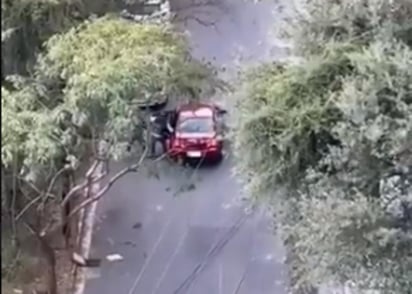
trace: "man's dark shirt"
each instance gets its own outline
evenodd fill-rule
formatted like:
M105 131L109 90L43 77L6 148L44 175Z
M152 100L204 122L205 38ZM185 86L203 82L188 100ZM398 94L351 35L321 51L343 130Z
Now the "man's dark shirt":
M173 130L169 127L173 128L174 122L174 111L166 111L168 112L164 112L158 113L153 115L154 119L151 123L151 134L156 138L164 138L170 135Z

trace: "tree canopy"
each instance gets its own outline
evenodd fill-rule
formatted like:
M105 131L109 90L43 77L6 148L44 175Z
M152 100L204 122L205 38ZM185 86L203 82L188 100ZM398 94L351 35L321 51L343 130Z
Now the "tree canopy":
M190 58L184 38L165 26L137 24L123 20L108 18L103 18L90 22L88 21L64 34L54 36L46 43L46 53L39 58L34 76L30 78L9 78L14 84L14 89L2 89L2 138L3 142L2 155L3 164L8 164L16 151L24 152L24 159L31 163L46 163L62 152L66 155L78 156L72 145L78 139L79 131L85 124L98 139L109 139L114 145L126 142L134 129L139 105L166 93L172 99L194 99L198 97L188 97L189 93L199 93L207 79L212 77L210 69ZM77 137L72 139L71 134Z
M2 175L8 175L2 186L2 209L14 222L23 216L31 207L37 218L48 223L39 222L39 233L49 227L52 233L65 224L65 219L55 221L49 212L59 210L60 214L65 211L69 196L86 187L84 181L90 186L90 174L84 170L97 170L92 160L102 163L120 159L128 154L126 145L135 138L134 156L144 156L146 145L144 134L146 110L140 106L162 101L167 97L172 102L198 99L202 92L221 85L214 75L213 69L191 57L185 37L177 32L168 24L137 23L111 16L90 19L68 30L52 36L43 46L44 50L37 58L30 75L22 76L17 75L7 76L2 86ZM68 217L83 209L93 201L97 201L124 172L117 174L92 197L74 207ZM136 170L142 160L131 165L130 170ZM108 173L103 171L97 178L101 180Z
M191 58L185 38L167 25L138 24L113 17L104 17L93 20L88 20L64 33L55 35L48 40L43 54L38 57L33 74L29 76L8 76L6 84L2 85L2 171L14 180L8 183L12 195L2 193L3 210L9 211L13 202L19 204L11 209L25 211L25 205L31 205L37 201L44 204L51 200L58 203L62 200L58 195L60 180L56 182L56 177L62 174L62 170L74 172L85 169L93 159L105 161L120 159L127 154L127 144L135 138L134 156L142 155L147 143L144 137L145 111L139 106L167 97L172 101L181 101L189 99L198 99L202 90L216 81L212 69ZM15 198L15 193L25 195L29 191L29 196ZM43 195L44 201L37 200Z
M291 275L295 287L302 289L320 285L352 282L359 293L372 289L387 293L408 293L412 287L412 155L412 46L410 39L412 5L410 1L316 1L302 1L304 14L295 16L284 28L287 36L294 40L295 52L303 61L299 64L266 64L247 72L239 91L238 118L234 132L235 149L238 173L244 176L246 188L251 196L270 200L277 209L277 219L290 253ZM286 194L276 193L282 186L288 188Z

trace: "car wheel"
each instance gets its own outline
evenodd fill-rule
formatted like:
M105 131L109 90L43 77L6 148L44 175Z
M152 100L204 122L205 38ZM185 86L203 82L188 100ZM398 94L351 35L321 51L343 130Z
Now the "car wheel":
M220 153L219 154L216 158L215 160L215 164L220 164L223 160L223 156L222 152Z

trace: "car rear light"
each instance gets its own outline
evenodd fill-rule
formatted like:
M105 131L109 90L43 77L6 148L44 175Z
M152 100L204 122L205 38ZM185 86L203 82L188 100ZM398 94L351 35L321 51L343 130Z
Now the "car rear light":
M209 139L207 142L208 147L216 147L218 144L218 140L214 138L213 139Z
M182 147L184 146L183 142L184 143L182 139L175 139L173 142L173 147L179 147L177 148Z

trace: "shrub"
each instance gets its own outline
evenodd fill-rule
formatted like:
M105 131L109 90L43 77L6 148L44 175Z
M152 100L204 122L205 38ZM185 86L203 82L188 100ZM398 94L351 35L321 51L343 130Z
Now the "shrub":
M242 83L239 92L238 118L234 132L237 171L245 178L245 186L251 196L269 199L276 208L279 226L290 251L291 276L295 289L306 289L319 285L352 282L358 293L372 289L385 293L408 293L412 287L412 144L412 52L408 38L400 37L399 32L409 31L412 4L408 1L397 1L388 6L389 1L308 1L306 18L296 20L292 37L296 39L296 51L303 56L305 61L298 65L267 64L253 70ZM285 185L289 191L282 195L275 192ZM339 27L340 34L329 32L333 26ZM361 19L365 25L358 25Z

